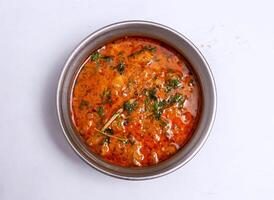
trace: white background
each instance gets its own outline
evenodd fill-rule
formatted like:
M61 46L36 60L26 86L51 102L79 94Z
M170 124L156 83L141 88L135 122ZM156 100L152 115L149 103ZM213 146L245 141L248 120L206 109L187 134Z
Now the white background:
M0 200L15 199L29 200L50 199L160 199L166 200L173 199L274 199L274 64L274 1L247 1L233 0L227 1L213 0L201 1L117 0L113 1L93 0L49 0L45 1L27 0L0 0L0 144ZM182 168L171 174L154 180L133 182L116 179L97 172L86 164L74 153L63 136L56 116L55 103L56 84L64 62L75 46L87 35L99 28L114 22L131 19L141 19L155 21L171 27L182 33L195 43L205 56L211 66L216 81L218 93L218 109L216 121L209 139L203 148L194 159Z

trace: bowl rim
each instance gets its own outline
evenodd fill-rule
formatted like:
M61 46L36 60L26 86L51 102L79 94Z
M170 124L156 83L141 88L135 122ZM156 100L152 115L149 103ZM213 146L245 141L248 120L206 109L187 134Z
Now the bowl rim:
M77 153L79 157L92 167L97 170L103 173L117 178L129 180L144 180L156 178L163 176L175 171L183 166L191 160L201 149L205 143L209 136L213 126L216 117L217 107L217 95L216 84L212 72L208 63L205 58L197 47L186 37L177 31L169 27L156 22L140 20L128 20L126 21L122 21L110 24L99 29L93 32L83 39L73 50L69 55L63 66L62 72L59 77L56 94L56 109L59 122L62 129L63 134L73 150ZM208 73L212 88L212 113L210 117L209 123L207 126L206 132L201 139L198 140L198 143L195 148L186 159L175 166L165 171L153 175L134 177L136 176L127 176L113 173L105 170L95 165L85 158L76 146L68 134L62 117L61 101L62 95L61 97L63 83L66 73L70 66L70 64L73 59L75 54L79 53L82 47L84 47L94 35L98 35L106 30L114 28L118 26L125 25L133 25L135 24L144 25L148 25L167 30L173 34L178 36L188 44L190 48L195 51L202 61Z

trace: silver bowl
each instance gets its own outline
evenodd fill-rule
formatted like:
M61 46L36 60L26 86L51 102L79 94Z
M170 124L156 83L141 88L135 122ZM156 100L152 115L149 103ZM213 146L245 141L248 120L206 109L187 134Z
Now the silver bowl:
M73 51L67 60L62 71L59 82L57 92L57 110L60 123L65 136L71 146L79 156L91 166L104 173L119 178L133 180L139 180L150 179L162 176L172 172L183 166L199 151L206 140L214 123L216 108L216 90L214 80L208 64L198 49L187 38L176 31L166 26L157 23L145 21L124 21L107 26L91 34L80 43ZM202 100L201 113L197 128L189 142L180 150L170 158L154 166L137 168L127 168L114 165L104 161L98 156L89 151L86 145L74 128L71 120L70 101L72 93L72 86L81 66L90 54L94 50L108 42L124 36L141 36L153 38L161 41L171 46L183 55L190 63L199 80L201 86Z

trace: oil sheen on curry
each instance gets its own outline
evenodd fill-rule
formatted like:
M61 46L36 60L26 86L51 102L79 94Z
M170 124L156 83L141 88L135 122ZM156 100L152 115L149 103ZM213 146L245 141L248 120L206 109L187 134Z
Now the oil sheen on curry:
M169 158L185 145L192 135L198 120L200 100L199 83L184 57L168 46L159 41L141 37L125 37L106 44L92 53L84 63L76 78L72 92L71 103L72 122L92 152L101 156L104 160L116 165L127 167L138 167L155 165Z

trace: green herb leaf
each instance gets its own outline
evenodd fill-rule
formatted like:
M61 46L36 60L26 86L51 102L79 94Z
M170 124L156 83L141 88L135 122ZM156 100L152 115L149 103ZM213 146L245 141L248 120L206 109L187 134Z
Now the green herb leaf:
M155 47L153 47L149 45L150 46L144 46L143 50L146 51L154 52L158 49Z
M137 106L137 101L133 101L132 103L129 101L125 102L123 105L123 109L127 111L129 113L133 112L136 108Z
M155 118L155 119L159 120L160 119L162 114L163 114L163 109L164 109L162 104L158 101L155 101L152 106L152 111Z
M141 54L146 51L153 52L154 52L158 49L155 47L153 47L149 45L150 46L144 46L142 49L135 52L134 52L127 57L134 57Z
M95 53L94 51L93 55L92 53L90 57L91 61L98 61L101 56L101 54L100 53L96 51Z
M157 93L156 88L151 88L153 89L148 90L148 95L151 100L157 100L156 91Z
M98 112L99 116L103 116L104 114L104 109L101 105L98 109Z
M166 88L168 92L172 90L173 89L179 88L181 85L180 81L177 79L171 79L169 80L168 81L166 87Z
M168 100L156 101L152 104L152 112L155 119L160 120L163 113L164 109L169 107L175 104L175 103L179 103L179 106L182 106L185 100L184 96L178 93L174 94L176 95L171 96Z
M172 104L178 103L182 101L184 101L184 96L178 93L176 93L176 94L172 96L168 99L168 104L170 105L174 105Z
M120 61L117 66L117 68L116 66L117 70L121 76L124 72L125 70L125 63L122 61Z

